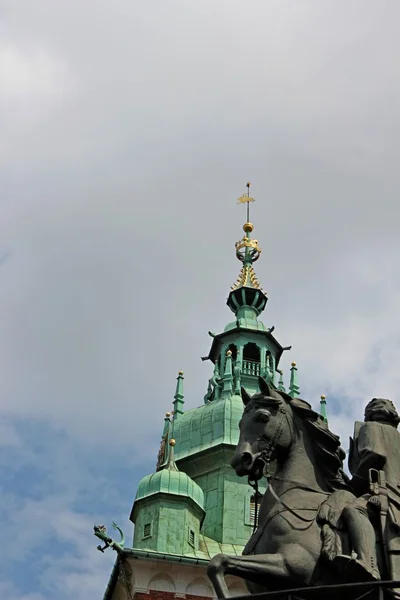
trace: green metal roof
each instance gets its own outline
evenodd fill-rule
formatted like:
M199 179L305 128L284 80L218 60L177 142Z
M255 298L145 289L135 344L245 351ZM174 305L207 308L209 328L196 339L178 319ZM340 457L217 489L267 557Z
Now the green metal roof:
M264 323L256 319L242 318L240 321L240 327L243 329L254 330L258 331L267 332L268 330ZM237 330L238 328L237 320L236 320L227 324L224 329L224 333L232 330Z
M139 483L136 495L135 502L137 501L159 493L163 493L190 498L204 510L204 495L203 491L186 473L176 470L166 468L144 477Z
M197 408L186 411L174 422L173 436L176 441L175 452L175 460L179 460L188 456L221 444L236 446L239 439L239 422L243 414L243 402L241 396L235 395L231 397L214 401Z
M123 553L125 555L130 554L134 556L150 558L163 558L174 563L174 560L180 562L185 562L185 560L189 563L196 560L200 562L204 561L204 564L208 564L209 560L215 555L220 553L237 556L241 556L244 548L242 545L226 544L222 544L210 538L200 534L199 539L199 549L193 549L192 553L187 553L183 555L165 554L152 551L124 548Z

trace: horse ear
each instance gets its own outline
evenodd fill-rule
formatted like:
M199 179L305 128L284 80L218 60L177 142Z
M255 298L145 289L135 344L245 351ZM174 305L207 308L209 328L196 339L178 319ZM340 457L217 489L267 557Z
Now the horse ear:
M270 397L272 396L272 393L270 387L269 387L267 382L264 378L260 376L259 379L259 385L261 393L265 396Z
M247 406L247 405L251 399L251 397L243 387L241 387L241 392L242 400L245 406Z

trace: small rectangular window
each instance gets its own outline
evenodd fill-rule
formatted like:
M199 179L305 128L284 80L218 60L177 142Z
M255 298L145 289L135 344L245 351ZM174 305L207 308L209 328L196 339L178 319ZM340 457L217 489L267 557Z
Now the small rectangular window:
M151 523L146 523L144 526L144 531L143 538L151 537Z
M256 520L256 525L258 525L259 508L260 508L261 501L263 496L259 493L258 492L257 501L257 516L256 513L256 495L253 495L250 499L250 524L253 526Z
M189 529L189 540L188 540L190 545L194 547L195 545L195 532L193 530Z

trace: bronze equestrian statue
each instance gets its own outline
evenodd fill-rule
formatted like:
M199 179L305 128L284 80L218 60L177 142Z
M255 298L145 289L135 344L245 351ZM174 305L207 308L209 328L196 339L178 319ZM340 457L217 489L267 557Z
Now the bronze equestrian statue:
M343 523L349 535L352 548L357 555L357 562L376 579L381 579L381 573L389 579L400 578L400 434L397 430L400 418L392 402L386 399L375 398L366 406L364 423L356 422L354 437L350 442L349 469L353 477L350 483L357 498L343 508L342 515ZM341 558L342 566L346 568L348 557L336 557L336 561Z
M349 464L352 480L348 478L343 469L344 452L340 446L340 440L307 402L278 391L260 377L260 393L250 396L242 388L242 397L245 408L240 424L240 439L231 463L239 476L247 476L251 485L257 489L257 482L265 476L269 484L259 509L258 526L244 549L242 558L218 554L209 562L208 573L219 599L229 597L225 576L229 574L244 578L251 594L312 585L400 578L400 436L397 427L400 418L390 400L375 399L367 405L364 423L356 423L354 438L351 442ZM392 596L400 598L393 589Z

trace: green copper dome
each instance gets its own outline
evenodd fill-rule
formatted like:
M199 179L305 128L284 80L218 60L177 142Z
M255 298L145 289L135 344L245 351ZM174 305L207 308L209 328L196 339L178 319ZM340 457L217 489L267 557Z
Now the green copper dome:
M168 467L153 474L146 476L140 481L136 494L135 503L143 499L157 494L162 493L185 497L189 498L195 502L200 508L204 510L204 495L202 489L185 473L173 468Z

